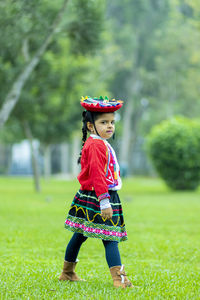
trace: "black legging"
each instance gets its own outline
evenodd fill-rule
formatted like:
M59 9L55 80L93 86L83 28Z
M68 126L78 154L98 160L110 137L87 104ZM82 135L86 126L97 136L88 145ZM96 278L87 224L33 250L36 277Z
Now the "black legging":
M67 246L65 256L65 261L71 262L75 262L77 258L82 243L86 241L87 237L86 237L79 233L74 233L72 237ZM102 240L103 243L105 248L106 259L109 267L110 268L114 266L118 266L121 265L120 252L119 254L118 243L117 241L110 241Z

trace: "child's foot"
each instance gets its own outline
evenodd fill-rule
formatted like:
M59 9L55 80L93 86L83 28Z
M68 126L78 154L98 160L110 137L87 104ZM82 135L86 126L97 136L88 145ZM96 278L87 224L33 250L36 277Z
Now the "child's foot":
M75 269L77 262L70 262L64 261L63 271L62 272L59 278L59 280L61 280L66 281L64 280L73 281L82 281L75 272Z
M133 288L133 287L132 283L128 280L127 276L124 270L124 265L120 266L115 266L110 268L111 275L113 279L114 288L115 287L120 288L118 287L126 288L128 287Z

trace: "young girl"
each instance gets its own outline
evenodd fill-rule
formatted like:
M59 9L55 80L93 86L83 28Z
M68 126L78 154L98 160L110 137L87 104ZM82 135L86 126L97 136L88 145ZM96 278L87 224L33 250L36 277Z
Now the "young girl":
M64 280L77 281L81 280L75 272L75 267L77 263L77 258L81 245L89 237L97 238L101 239L105 248L105 252L106 258L115 287L132 287L132 283L128 280L122 264L118 247L118 242L127 240L127 235L124 222L121 204L117 191L121 188L121 183L119 167L115 153L111 145L106 141L113 136L115 130L114 111L120 109L123 104L123 102L100 97L101 99L86 97L81 99L81 105L87 110L83 112L83 124L82 131L83 135L82 142L83 140L82 150L78 162L81 163L81 171L78 177L81 187L74 198L65 223L65 227L74 233L66 249L64 265L63 270L58 280ZM87 132L91 134L87 140Z

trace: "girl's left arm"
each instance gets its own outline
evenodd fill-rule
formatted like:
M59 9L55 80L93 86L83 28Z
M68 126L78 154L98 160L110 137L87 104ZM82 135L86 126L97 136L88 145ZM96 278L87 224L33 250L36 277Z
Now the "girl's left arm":
M103 141L98 141L97 141L91 145L90 144L89 159L89 174L96 194L99 200L100 201L106 198L110 199L110 196L108 192L108 187L106 181L106 168L108 157L107 152L107 148Z

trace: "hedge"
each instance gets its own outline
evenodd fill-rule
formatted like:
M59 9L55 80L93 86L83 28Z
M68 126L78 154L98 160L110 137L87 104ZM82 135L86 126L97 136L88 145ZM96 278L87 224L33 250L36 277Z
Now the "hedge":
M177 190L193 190L197 188L200 183L200 122L182 117L176 117L169 120L166 120L155 126L151 131L148 137L147 149L154 166L158 173L165 181L170 188Z

